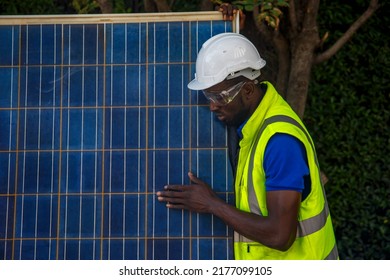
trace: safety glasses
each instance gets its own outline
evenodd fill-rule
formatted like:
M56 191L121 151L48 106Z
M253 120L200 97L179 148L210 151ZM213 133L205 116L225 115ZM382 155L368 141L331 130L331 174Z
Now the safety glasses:
M216 92L205 90L203 90L203 93L208 100L216 105L220 106L224 106L230 103L238 94L241 90L245 83L245 81L242 81L237 84L227 89L220 92Z

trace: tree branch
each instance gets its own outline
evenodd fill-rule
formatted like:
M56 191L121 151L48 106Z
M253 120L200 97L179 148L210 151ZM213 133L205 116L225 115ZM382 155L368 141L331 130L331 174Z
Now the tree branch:
M324 52L316 56L313 61L314 64L318 64L323 62L327 60L337 53L351 38L362 25L371 17L380 6L378 3L378 0L371 0L368 8L350 27L331 47Z
M272 41L272 33L268 27L260 21L258 20L259 12L259 7L257 6L255 6L253 10L253 18L255 22L257 29L265 40L270 41Z
M298 30L297 18L295 6L295 1L293 0L294 1L289 1L289 6L288 10L290 23L291 27L292 34L297 34Z
M212 11L213 9L213 5L212 1L208 0L202 0L200 6L200 10L203 11Z
M101 10L101 11L103 14L112 13L113 11L112 1L106 0L98 0L95 2L97 2Z
M152 12L157 12L157 8L154 2L154 0L143 0L143 1L145 12L151 13Z
M316 20L317 18L319 6L319 0L309 0L306 7L305 12L303 24L303 28L310 29L317 26Z
M275 46L278 59L278 71L276 87L280 94L285 97L287 95L288 79L291 65L290 64L290 59L289 44L287 39L278 32L274 34L273 41L274 46Z
M271 42L277 56L278 72L275 85L278 91L281 95L285 96L287 92L287 86L289 70L290 68L289 45L288 41L279 31L271 29L262 22L258 20L259 10L259 6L255 6L253 10L253 17L255 21L257 29L261 36L263 41Z
M157 7L158 12L171 12L171 9L167 1L168 0L154 0L155 3Z

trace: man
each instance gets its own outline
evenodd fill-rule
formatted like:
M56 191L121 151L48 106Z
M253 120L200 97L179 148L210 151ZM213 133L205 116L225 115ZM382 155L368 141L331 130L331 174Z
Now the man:
M193 90L201 90L210 102L210 110L215 113L218 119L229 127L237 128L239 147L237 151L233 140L229 142L232 165L235 171L235 207L220 199L207 184L190 172L188 175L193 185L169 185L157 193L158 199L172 209L185 209L201 213L210 213L222 219L226 224L234 229L234 259L338 259L337 247L325 194L320 178L320 172L312 140L302 122L269 82L258 82L260 70L265 64L253 44L244 36L234 33L225 33L214 36L205 42L197 57L195 79L189 83L188 87Z

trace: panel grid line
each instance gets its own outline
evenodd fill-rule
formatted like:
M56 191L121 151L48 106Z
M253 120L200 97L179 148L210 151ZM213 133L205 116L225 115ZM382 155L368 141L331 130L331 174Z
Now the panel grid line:
M125 218L126 216L126 197L124 193L123 195L123 205L122 216L123 214L122 223L122 259L126 258L125 257L125 240L126 232L125 234L126 222ZM123 165L123 193L127 192L126 191L126 186L127 182L126 173L127 164L126 157L126 153L124 150L123 155L124 160ZM128 111L124 110L124 124L123 129L124 129L123 133L124 137L124 147L126 150L127 146L127 136L126 132L127 122L127 112ZM127 106L127 67L124 68L125 80L124 90L125 94L125 106ZM128 40L127 34L128 36L127 29L127 24L125 24L125 43L124 47L125 53L125 64L127 64L127 38Z
M14 188L14 196L13 203L14 207L13 212L13 221L12 238L11 259L14 259L15 243L14 239L16 230L16 197L18 181L17 182L18 174L18 152L16 152L15 163L15 172L14 181L15 179ZM16 148L19 144L19 121L20 113L17 109L16 134ZM14 43L16 39L14 35L15 27L12 27L12 50L11 55L12 57L11 62L14 67ZM17 106L19 106L20 98L20 75L18 75L18 79ZM18 72L20 72L20 67L21 53L19 50L18 61ZM20 51L21 45L21 41L18 37L17 43ZM6 224L5 228L8 229L8 216L7 214ZM11 127L10 130L10 142L11 142L12 136ZM6 250L8 243L6 241L4 250ZM11 97L13 94L13 87L11 87ZM12 97L11 99L11 107L13 107ZM6 251L4 253L4 259L6 259ZM12 148L11 143L9 145L9 150ZM6 238L8 235L7 230L5 234ZM10 180L11 175L10 173L9 180ZM13 115L11 110L10 114ZM11 116L10 120L11 122L12 118ZM13 67L12 72L13 74ZM8 206L7 209L8 212ZM9 188L8 191L9 193Z
M55 259L59 261L59 256L60 224L60 216L61 194L61 188L62 166L62 144L63 134L62 136L63 112L62 108L63 104L63 85L61 82L60 91L60 96L59 100L60 104L59 117L59 141L58 164L58 175L57 180L58 178L57 189L57 213L56 236L56 242ZM62 78L64 75L64 68L63 64L64 58L64 54L62 51L61 56L61 60L60 73ZM64 49L64 38L65 37L61 36L61 49ZM64 25L61 25L61 34L64 34Z
M141 181L141 172L137 171L137 188L138 192L137 199L137 207L138 213L140 213L141 205L140 189ZM140 253L140 242L141 242L139 237L140 235L140 215L137 215L137 259L139 259ZM138 108L138 137L137 141L138 147L140 147L141 141L141 108L142 107ZM139 64L138 69L138 105L141 106L141 67ZM139 170L141 165L141 161L140 150L138 150L137 157L138 155L137 161L138 167L138 171ZM138 54L138 62L141 63L141 47L139 47ZM138 39L139 42L141 42L141 32L139 32ZM141 23L138 24L138 29L141 30Z
M146 145L145 156L145 165L148 166L149 164L149 154L148 150L149 136L149 131L148 127L149 119L149 110L146 108L149 104L149 96L150 95L146 94L145 99L146 110L145 111L145 141ZM146 62L145 67L146 93L150 92L149 91L149 52L147 51L145 53L145 60ZM148 203L147 197L146 195L144 209L145 213L145 217L144 230L146 235L148 231ZM149 50L150 46L149 45L149 23L146 23L145 34L145 44L146 50ZM148 192L149 180L149 170L150 169L146 168L145 175L145 189L146 193ZM144 243L144 256L148 257L148 247L147 238L145 238Z
M51 152L51 171L50 190L51 194L50 195L50 217L49 234L50 242L49 240L48 253L49 257L48 258L49 260L52 259L51 251L52 247L52 240L51 242L52 234L52 230L53 224L52 220L53 214L53 204L54 182L54 152ZM55 110L53 105L52 112L53 116L52 121L52 134L51 147L53 151L54 149L55 137ZM53 86L53 97L54 103L52 104L56 104L56 94L55 96L56 90L56 83L54 83ZM56 64L56 42L55 40L53 46L54 60L54 64ZM56 79L56 67L54 67L53 76L53 81L57 80ZM54 37L56 37L56 28L54 28Z
M100 240L100 259L103 259L104 233L104 226L105 220L104 215L105 205L105 201L104 197L105 193L105 167L104 169L105 163L105 131L106 125L105 110L102 110L102 155L101 153L102 160L101 183L102 194L101 195L101 206L102 210L101 211ZM103 76L106 77L106 56L107 48L106 50L107 42L107 36L106 32L107 24L104 24L103 41L104 41L103 48L103 72ZM102 101L103 107L105 107L106 93L106 79L103 79L103 94Z

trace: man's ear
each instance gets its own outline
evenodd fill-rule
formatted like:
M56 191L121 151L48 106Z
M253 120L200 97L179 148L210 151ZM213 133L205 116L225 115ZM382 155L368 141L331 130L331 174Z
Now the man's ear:
M242 91L243 96L244 96L248 99L249 99L253 98L255 91L255 84L251 82L248 82L243 86Z

